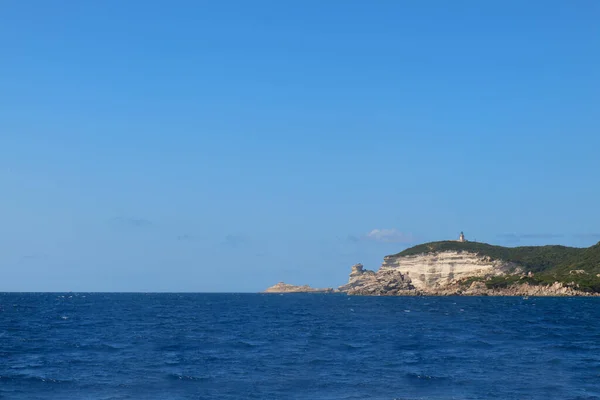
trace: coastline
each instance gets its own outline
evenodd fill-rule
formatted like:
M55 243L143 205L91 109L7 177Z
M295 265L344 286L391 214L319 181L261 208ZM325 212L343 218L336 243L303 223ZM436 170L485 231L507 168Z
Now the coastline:
M393 255L385 256L378 271L368 270L360 263L352 266L347 283L337 288L316 289L307 285L297 286L281 282L267 289L264 293L342 293L361 296L487 296L512 297L600 297L600 243L588 248L573 248L562 246L546 246L510 248L466 241L462 233L458 241L431 242L415 246Z

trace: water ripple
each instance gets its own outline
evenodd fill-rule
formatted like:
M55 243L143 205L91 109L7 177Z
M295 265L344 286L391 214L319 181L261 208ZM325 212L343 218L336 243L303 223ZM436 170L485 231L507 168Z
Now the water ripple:
M0 398L15 399L226 399L324 399L429 400L466 399L600 400L600 299L542 298L525 301L518 298L436 298L348 297L341 295L301 295L289 296L193 294L0 294Z

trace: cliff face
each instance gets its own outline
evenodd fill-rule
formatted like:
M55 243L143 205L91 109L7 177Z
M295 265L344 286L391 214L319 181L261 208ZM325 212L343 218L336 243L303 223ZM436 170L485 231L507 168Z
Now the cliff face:
M532 285L527 281L533 274L527 274L516 264L504 261L493 260L489 257L467 252L446 251L442 252L400 256L386 256L378 272L365 270L361 263L353 266L348 283L340 287L339 291L352 295L476 295L513 296L587 296L591 294L558 282L546 285ZM502 286L486 285L496 277L508 277L512 279L512 283Z
M294 285L287 284L283 282L280 282L268 288L262 293L331 293L335 291L332 288L320 289L313 288L307 285L298 286Z
M494 261L487 257L482 257L472 253L452 251L409 256L386 256L379 271L401 271L409 276L414 287L419 290L431 290L446 286L465 278L501 275L517 267L513 264L500 261Z

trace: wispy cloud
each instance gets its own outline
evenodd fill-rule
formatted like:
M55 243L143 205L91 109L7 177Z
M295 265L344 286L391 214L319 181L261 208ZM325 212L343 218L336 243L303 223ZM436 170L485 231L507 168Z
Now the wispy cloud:
M578 239L589 240L600 240L600 233L576 233L578 234L574 234L573 236Z
M227 234L222 243L222 245L228 247L233 248L237 248L242 246L248 243L250 239L243 235L237 234Z
M353 235L348 235L347 238L348 241L353 242L355 243L360 241L361 240L360 237Z
M503 234L499 234L498 237L506 239L516 240L525 239L541 239L560 238L565 236L564 234L550 233L526 233L522 234L510 233L505 233Z
M550 233L528 233L520 235L520 238L527 239L544 239L561 238L565 236L564 234Z
M506 233L502 234L499 234L496 236L508 243L517 243L528 240L545 239L573 238L583 240L600 240L600 233L577 233L573 234L551 233L525 233L521 234L511 233Z
M388 229L374 229L370 231L370 232L363 236L362 240L368 240L386 243L414 243L414 236L410 233L405 233L398 230L394 228Z
M515 244L520 242L521 240L518 234L498 234L497 237L503 242L509 244Z
M179 235L175 238L179 241L189 241L194 239L194 237L192 235L188 234L182 234L180 235Z
M153 222L147 219L132 217L116 217L112 219L112 223L118 224L124 226L139 228L144 228L152 226Z
M47 254L43 253L31 253L33 254L28 254L21 256L20 260L23 261L38 260L45 259L49 256Z

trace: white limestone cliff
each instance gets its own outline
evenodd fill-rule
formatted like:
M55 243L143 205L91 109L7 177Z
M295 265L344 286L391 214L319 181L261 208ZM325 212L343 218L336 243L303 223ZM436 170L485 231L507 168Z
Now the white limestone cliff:
M418 290L428 290L446 286L465 278L502 275L516 268L515 264L492 260L488 257L483 257L473 253L452 251L443 252L406 256L386 256L378 272L391 271L398 271L409 276L413 286Z

